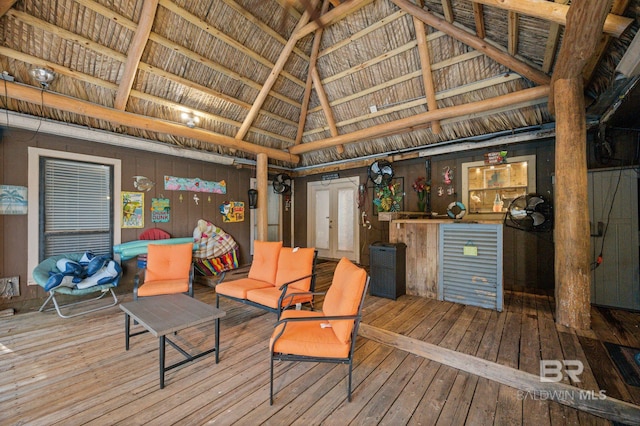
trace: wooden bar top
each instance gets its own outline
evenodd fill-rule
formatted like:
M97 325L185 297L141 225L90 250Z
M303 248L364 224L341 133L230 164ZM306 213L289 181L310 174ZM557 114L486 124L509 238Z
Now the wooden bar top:
M498 224L503 223L503 219L477 219L471 218L453 219L442 217L436 217L438 218L422 219L393 219L390 223L411 223L422 224L426 223L437 224L464 223Z

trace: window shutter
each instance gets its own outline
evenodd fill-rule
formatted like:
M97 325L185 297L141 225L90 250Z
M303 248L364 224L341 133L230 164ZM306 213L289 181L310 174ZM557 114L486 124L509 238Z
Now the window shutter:
M82 252L90 250L95 254L110 254L112 250L112 218L113 212L112 167L98 164L48 158L44 158L42 175L44 192L41 196L41 237L42 259L58 254Z

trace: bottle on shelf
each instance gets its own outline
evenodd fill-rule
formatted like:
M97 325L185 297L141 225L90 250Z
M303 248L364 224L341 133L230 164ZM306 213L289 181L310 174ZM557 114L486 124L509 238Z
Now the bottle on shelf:
M497 191L493 206L493 212L502 212L503 207L504 203L501 199L499 194Z

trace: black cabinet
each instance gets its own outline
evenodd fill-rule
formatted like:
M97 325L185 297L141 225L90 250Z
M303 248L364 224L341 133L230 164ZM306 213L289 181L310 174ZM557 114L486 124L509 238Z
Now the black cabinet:
M394 299L406 293L406 245L403 243L385 243L380 242L370 245L370 295Z

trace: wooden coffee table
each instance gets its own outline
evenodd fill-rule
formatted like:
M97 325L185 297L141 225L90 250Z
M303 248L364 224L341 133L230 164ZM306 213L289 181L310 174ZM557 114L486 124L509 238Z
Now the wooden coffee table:
M126 339L125 348L129 351L129 341L130 337L149 332L159 338L159 357L160 389L164 388L164 373L167 371L211 353L215 351L215 363L219 362L219 319L226 315L224 311L183 294L144 297L131 302L121 303L120 307L125 313L125 333ZM174 333L190 327L202 324L213 320L215 321L215 347L195 355L191 355L167 338L167 334ZM167 342L187 358L169 366L165 367L165 347ZM131 318L141 324L146 330L130 334L130 324Z

